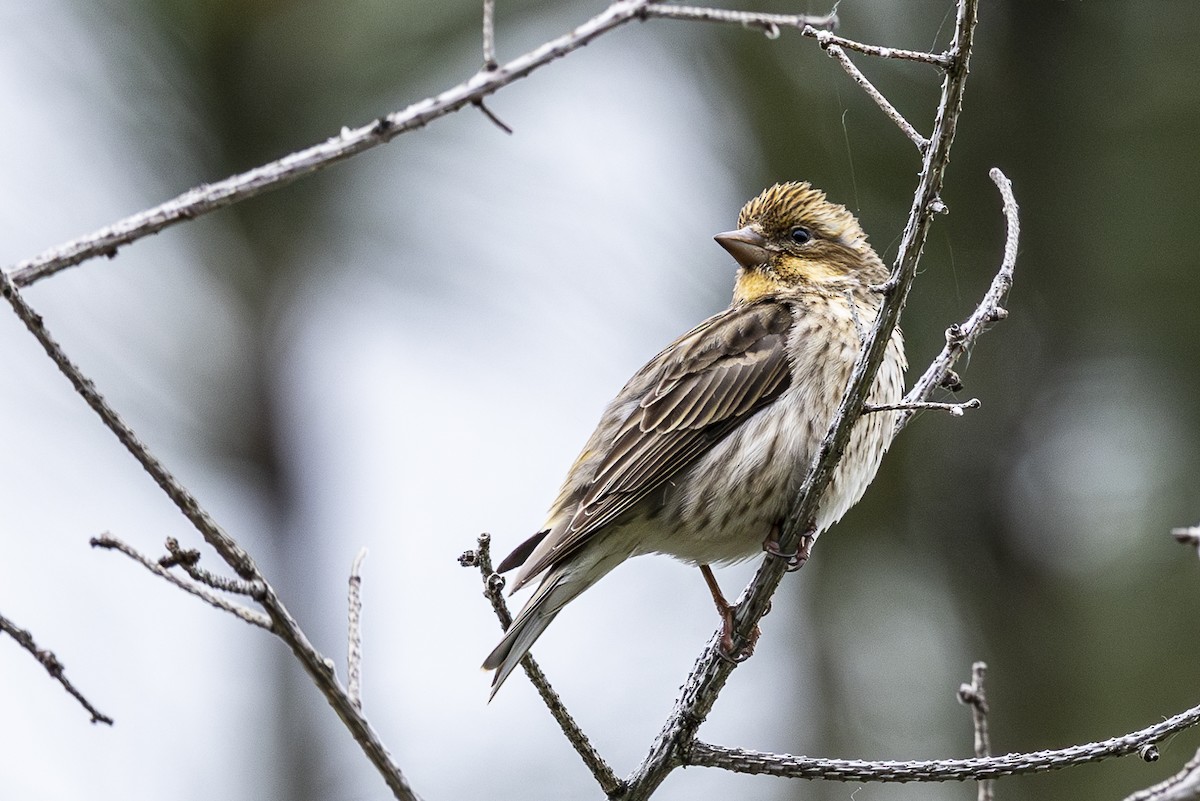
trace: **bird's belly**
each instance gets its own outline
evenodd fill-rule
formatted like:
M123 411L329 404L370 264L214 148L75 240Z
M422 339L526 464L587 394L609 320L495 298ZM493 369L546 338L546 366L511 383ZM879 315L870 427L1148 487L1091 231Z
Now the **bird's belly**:
M637 553L664 553L695 564L729 564L759 555L775 524L782 523L838 406L849 371L795 386L774 403L753 415L666 487L651 512L648 508L638 522ZM817 534L825 531L859 500L872 479L891 440L895 412L866 414L856 422L850 441L817 510ZM884 362L868 402L878 404L899 402L903 384L903 367L890 358Z

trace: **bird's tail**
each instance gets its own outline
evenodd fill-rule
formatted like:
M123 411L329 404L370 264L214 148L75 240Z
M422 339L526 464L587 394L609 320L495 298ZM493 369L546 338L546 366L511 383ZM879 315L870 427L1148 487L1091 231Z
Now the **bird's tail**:
M564 606L593 584L614 567L619 559L608 564L588 565L589 569L580 569L581 565L564 565L546 575L538 588L518 614L500 642L484 661L483 670L495 670L489 701Z

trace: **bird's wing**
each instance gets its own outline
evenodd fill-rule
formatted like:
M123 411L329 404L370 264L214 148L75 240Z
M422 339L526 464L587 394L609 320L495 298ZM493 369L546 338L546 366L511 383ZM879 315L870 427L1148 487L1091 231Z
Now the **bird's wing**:
M792 377L785 344L794 316L789 304L765 301L732 308L713 317L676 341L642 369L629 384L648 388L607 444L607 450L570 521L560 532L554 532L548 548L539 548L538 560L522 570L522 583L579 549L589 537L683 471L754 412L776 399L788 386Z

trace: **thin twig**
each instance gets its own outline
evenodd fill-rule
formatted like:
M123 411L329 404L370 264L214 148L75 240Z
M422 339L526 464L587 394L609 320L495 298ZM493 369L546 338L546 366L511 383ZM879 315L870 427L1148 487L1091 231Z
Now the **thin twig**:
M1185 764L1179 772L1165 780L1152 786L1129 795L1123 801L1200 801L1200 750Z
M938 410L948 412L951 416L962 417L965 410L971 410L980 408L982 402L977 398L973 398L967 401L954 403L946 402L929 402L925 401L919 402L877 405L869 404L864 406L863 414L897 410L902 411Z
M790 15L750 12L707 7L682 6L659 4L652 4L645 7L642 13L643 18L656 18L738 24L747 28L762 29L771 40L779 37L781 28L792 28L803 31L808 28L817 29L828 29L837 27L838 21L836 11L825 15Z
M978 0L960 0L951 51L952 62L946 71L930 146L925 149L922 170L892 274L893 291L885 298L870 335L861 352L837 412L793 502L777 541L781 554L796 552L812 527L818 505L848 442L851 428L860 415L903 308L933 216L932 201L939 197L961 106L976 20ZM720 657L720 633L714 636L694 666L671 713L645 759L627 780L628 789L621 801L645 801L679 763L735 666ZM787 560L768 555L738 600L732 635L735 647L748 642L753 630L769 607L770 599L787 569Z
M494 114L481 98L472 103L493 123L504 132L509 135L513 134L513 129Z
M961 685L958 691L958 700L971 707L974 736L974 751L977 758L985 758L991 755L988 721L989 708L985 693L984 684L987 668L984 662L975 662L972 666L972 683ZM981 779L978 784L978 801L993 801L993 779Z
M1059 749L981 758L910 761L875 761L816 758L742 750L695 742L685 756L686 765L715 767L736 772L795 778L861 782L931 782L976 780L1021 774L1038 773L1135 753L1148 744L1161 741L1171 735L1200 723L1200 705L1147 728L1107 740Z
M218 575L200 566L201 553L195 549L183 549L175 538L169 536L164 542L168 555L160 558L157 563L164 568L179 566L195 581L218 591L247 596L261 603L265 591L262 581L246 581Z
M577 724L532 656L527 654L520 662L526 674L569 741L576 750L607 796L612 797L623 790L623 784ZM494 572L490 552L491 534L484 533L479 535L476 550L468 550L459 557L459 564L465 567L478 567L483 581L484 592L500 622L502 629L507 630L512 622L512 616L503 597L504 578Z
M166 202L123 219L87 235L65 242L6 269L16 286L26 286L63 270L99 256L114 257L120 247L178 224L285 185L417 129L488 96L630 21L657 17L690 21L718 21L762 27L775 24L802 28L804 23L819 27L824 19L832 22L833 16L812 18L730 12L723 18L720 10L678 8L672 13L659 13L668 6L658 6L654 0L619 0L570 32L491 70L484 69L454 87L359 127L345 129L325 141L229 178L194 188Z
M77 700L90 715L92 724L103 723L109 726L113 725L113 719L102 713L66 678L64 666L54 653L48 650L39 648L30 632L19 627L6 617L0 614L0 632L6 633L39 662L52 678L59 682L68 693Z
M90 539L91 547L117 551L141 564L148 570L188 593L192 594L214 607L231 614L243 621L269 631L273 631L271 619L263 613L229 601L205 587L185 580L170 571L164 560L155 560L143 554L128 544L108 533Z
M483 59L483 69L490 72L498 68L495 51L495 30L494 26L495 0L483 0L482 37Z
M886 116L894 122L917 147L923 155L929 146L929 140L922 136L851 61L840 46L831 44L825 47L830 56L838 60L844 69L850 76L884 112Z
M865 44L835 35L829 30L820 29L816 26L806 26L802 31L802 35L816 39L823 49L834 45L875 57L898 59L926 63L944 68L950 65L951 59L947 53L933 53Z
M1019 210L1013 194L1011 183L999 169L993 167L989 175L1001 193L1007 232L1002 263L988 290L975 310L965 322L950 327L946 333L946 345L903 399L905 403L917 403L925 401L937 387L943 385L958 359L990 324L1006 317L1008 313L1000 304L1012 285L1020 235ZM897 433L911 421L914 411L899 414L894 428Z
M348 601L347 672L347 693L353 705L358 709L362 709L361 688L362 645L361 624L362 603L361 592L362 579L361 574L362 565L367 555L367 550L364 546L359 552L352 564L349 578Z

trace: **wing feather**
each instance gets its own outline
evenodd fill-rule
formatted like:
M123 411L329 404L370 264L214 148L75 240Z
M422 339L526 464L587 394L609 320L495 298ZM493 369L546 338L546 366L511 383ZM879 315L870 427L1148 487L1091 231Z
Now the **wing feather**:
M646 386L641 401L629 405L629 412L608 441L599 444L605 452L567 525L551 533L548 541L535 551L536 561L522 570L521 584L576 551L596 532L621 516L686 469L749 416L777 398L787 389L792 375L786 345L793 318L791 305L773 299L731 308L707 320L657 355L627 386Z

